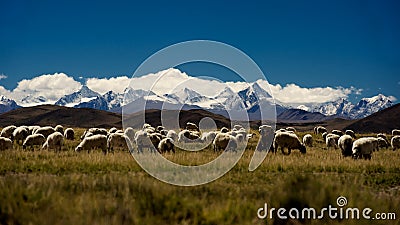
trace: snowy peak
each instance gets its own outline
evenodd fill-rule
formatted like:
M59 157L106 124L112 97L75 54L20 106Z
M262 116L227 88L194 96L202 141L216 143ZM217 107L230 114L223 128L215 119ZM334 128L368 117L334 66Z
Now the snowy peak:
M352 119L356 119L363 118L393 105L391 98L386 96L382 94L368 98L363 98L355 105L345 99L340 99L336 101L321 104L312 106L311 109L312 112L319 112L325 115L332 116L336 116L348 118Z
M87 102L96 98L100 96L100 94L90 89L85 85L83 85L81 89L78 91L71 94L65 96L59 99L55 104L58 105L72 107L79 104L83 102Z
M13 100L6 97L7 96L0 95L0 113L2 113L19 108L21 107Z

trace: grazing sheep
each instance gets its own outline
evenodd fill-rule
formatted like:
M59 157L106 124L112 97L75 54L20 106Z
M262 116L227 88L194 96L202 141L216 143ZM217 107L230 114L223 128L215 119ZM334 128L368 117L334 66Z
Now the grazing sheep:
M7 138L12 140L13 136L13 133L14 131L17 127L13 125L9 125L11 126L8 126L2 129L1 134L0 132L0 137L2 137Z
M258 143L255 150L262 151L262 150L269 151L271 148L274 136L274 130L272 126L266 125L261 125L259 128L260 138Z
M331 134L327 134L326 137L326 139L330 137L332 137L335 141L337 143L340 137L339 135L330 133Z
M274 146L275 151L277 151L279 147L280 147L283 154L286 155L290 155L292 149L299 149L301 153L305 154L306 153L306 149L305 145L301 143L300 139L298 138L296 134L291 133L287 132L280 132L276 134L274 139L274 143L273 148ZM284 148L288 148L288 153L286 154L284 150Z
M197 125L193 123L189 122L187 122L185 129L191 131L200 131Z
M287 131L297 132L295 128L293 127L287 127L286 130Z
M336 137L330 136L329 135L326 139L326 145L327 149L330 149L332 147L336 149L337 149L337 142L335 138Z
M74 130L71 128L67 128L66 130L65 128L64 135L65 139L69 140L73 140L75 139L75 135L74 137L75 133Z
M344 134L342 131L338 130L332 130L331 133L334 134L341 136Z
M34 126L28 126L28 128L29 134L34 134L36 130L40 128L40 126L32 125Z
M215 152L217 152L221 150L227 151L231 150L232 151L236 151L238 144L236 138L228 134L224 133L218 133L215 138L213 142L213 148Z
M150 149L150 152L155 152L155 151L162 139L160 136L155 133L151 134L149 134L150 142L151 140L152 145Z
M178 134L173 130L169 130L167 133L166 137L169 138L171 138L174 142L178 140Z
M97 149L95 148L101 149L104 154L108 153L107 152L107 135L97 134L96 135L85 137L75 149L76 152L79 152L86 149L89 154L92 149Z
M13 149L13 143L11 139L3 137L0 137L0 150L3 151L9 149Z
M174 154L175 152L174 146L173 142L174 143L173 139L169 138L166 138L162 139L158 145L158 149L160 153L171 152L171 150Z
M161 130L159 131L158 132L158 133L166 137L167 133L168 135L168 130Z
M288 132L286 129L282 128L280 129L275 131L275 134L279 132Z
M59 133L64 134L64 129L62 125L57 125L54 129L56 130L54 131L61 132Z
M329 133L325 132L322 134L322 137L325 143L326 139L326 138L328 134Z
M381 148L388 148L389 146L389 144L387 140L381 137L377 137L376 139L378 143L378 147Z
M392 131L392 136L395 136L400 135L400 130L399 129L395 129L393 130Z
M108 135L108 131L106 129L102 128L92 128L85 130L85 131L81 137L79 138L82 140L87 137L88 137L99 134L107 136Z
M201 141L204 143L212 143L212 142L215 138L217 134L216 132L212 131L208 132L204 132L201 137Z
M41 134L34 134L27 136L27 137L23 143L23 149L26 149L28 147L32 148L36 145L42 146L46 141L46 138Z
M45 126L47 127L42 127L37 129L34 133L35 134L41 134L45 136L46 138L51 134L55 132L56 132L54 128L49 126Z
M240 143L241 143L245 141L246 140L246 136L242 135L244 134L238 133L240 134L237 134L236 138L239 144Z
M303 141L304 145L307 146L312 147L313 143L313 138L311 134L306 134L305 136L304 134Z
M156 129L156 131L160 132L161 130L165 130L165 127L163 126L157 126Z
M346 134L346 135L341 136L338 141L339 148L340 148L344 157L347 157L352 155L352 151L353 139L351 135Z
M322 134L328 131L327 130L325 127L319 126L316 128L316 134Z
M200 138L197 132L195 132L187 130L182 130L178 135L178 142L184 142L182 143L191 142L195 142L196 140L200 140Z
M24 127L18 127L14 130L13 135L13 139L18 145L20 141L21 143L23 143L23 142L29 134L29 131Z
M154 133L156 132L155 128L151 127L148 127L144 129L145 132L149 134Z
M378 137L380 137L386 140L387 141L388 140L386 134L382 133L378 133L377 136Z
M143 148L147 148L152 152L154 151L154 147L155 147L150 139L149 134L144 131L140 130L135 133L134 142L137 146L137 152L139 153L143 153Z
M355 132L352 130L347 130L346 129L345 134L350 136L355 139L356 137Z
M229 131L229 129L225 127L222 127L220 131L220 133L228 133Z
M237 130L239 130L244 129L242 125L234 125L234 129Z
M56 150L61 151L62 145L63 145L64 137L60 132L55 132L51 134L47 137L47 138L46 142L43 144L42 149L48 149L46 150L52 149Z
M363 158L366 159L371 159L372 154L373 152L377 147L377 142L372 139L368 137L363 137L365 138L360 138L354 141L353 144L352 151L354 160L355 159Z
M111 127L113 128L110 128L108 132L109 134L116 133L118 129L115 127Z
M132 143L134 140L135 132L133 128L131 127L127 127L124 132L124 133L130 140Z
M145 128L150 128L153 126L149 125L151 124L145 123L142 128L142 130L147 129Z
M399 149L400 147L400 137L399 135L395 135L397 136L392 137L391 142L391 146L393 149L394 150Z
M130 139L124 134L118 133L111 133L108 138L107 141L107 146L108 152L113 151L114 151L114 148L121 148L125 150L130 151L132 148Z

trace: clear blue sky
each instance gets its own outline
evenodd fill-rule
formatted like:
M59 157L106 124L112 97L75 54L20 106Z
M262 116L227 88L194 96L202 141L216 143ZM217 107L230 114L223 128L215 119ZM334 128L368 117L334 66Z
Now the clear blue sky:
M370 96L379 93L400 97L400 1L320 1L224 1L130 1L129 3L116 1L94 1L90 3L83 1L16 1L0 1L0 72L9 78L0 80L0 84L8 89L14 88L19 80L47 73L64 72L78 80L78 76L89 77L107 77L121 75L131 75L141 62L156 51L174 43L196 39L208 39L224 42L242 50L255 60L263 70L270 82L283 84L294 83L304 87L327 86L353 86L364 89L363 96ZM202 74L208 71L199 67L194 67L187 73Z

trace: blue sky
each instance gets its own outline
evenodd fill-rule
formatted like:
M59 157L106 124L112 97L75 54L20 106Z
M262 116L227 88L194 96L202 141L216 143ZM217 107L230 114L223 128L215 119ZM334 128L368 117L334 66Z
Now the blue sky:
M270 83L284 85L293 83L303 87L354 87L363 90L361 97L367 97L381 93L400 98L400 7L399 1L271 1L138 1L123 2L117 1L16 1L0 1L0 73L8 78L0 79L0 85L9 90L13 90L22 79L30 79L42 74L65 73L79 81L79 77L87 78L94 77L105 78L132 74L142 61L155 52L171 44L194 39L206 39L220 41L237 47L250 56L262 69ZM208 72L213 73L209 67L193 66L181 66L181 70L194 75L203 75ZM233 80L227 73L219 76L226 80Z

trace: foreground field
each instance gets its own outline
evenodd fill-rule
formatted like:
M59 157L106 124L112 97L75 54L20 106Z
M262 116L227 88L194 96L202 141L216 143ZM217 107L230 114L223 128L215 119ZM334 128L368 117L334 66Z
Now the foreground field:
M346 159L341 157L339 150L325 150L321 138L317 137L315 147L309 148L305 156L296 151L289 156L284 156L280 153L268 155L262 165L253 172L247 170L255 145L254 139L237 165L223 177L209 184L195 187L179 187L163 183L155 179L142 170L127 152L118 151L113 154L103 155L100 151L89 153L75 153L73 149L79 141L68 141L61 153L45 151L23 151L19 148L11 151L0 152L0 224L267 224L322 224L399 224L400 210L400 151L384 150L374 153L371 161ZM336 207L336 199L340 196L345 196L348 201L347 207L370 208L375 212L396 212L396 220L333 220L326 216L322 220L307 220L303 221L268 219L257 219L257 210L266 203L271 207L299 208L310 207L320 209L329 205ZM171 160L183 164L195 164L207 162L218 156L211 151L201 152L179 152L165 156ZM77 137L84 130L78 129Z

